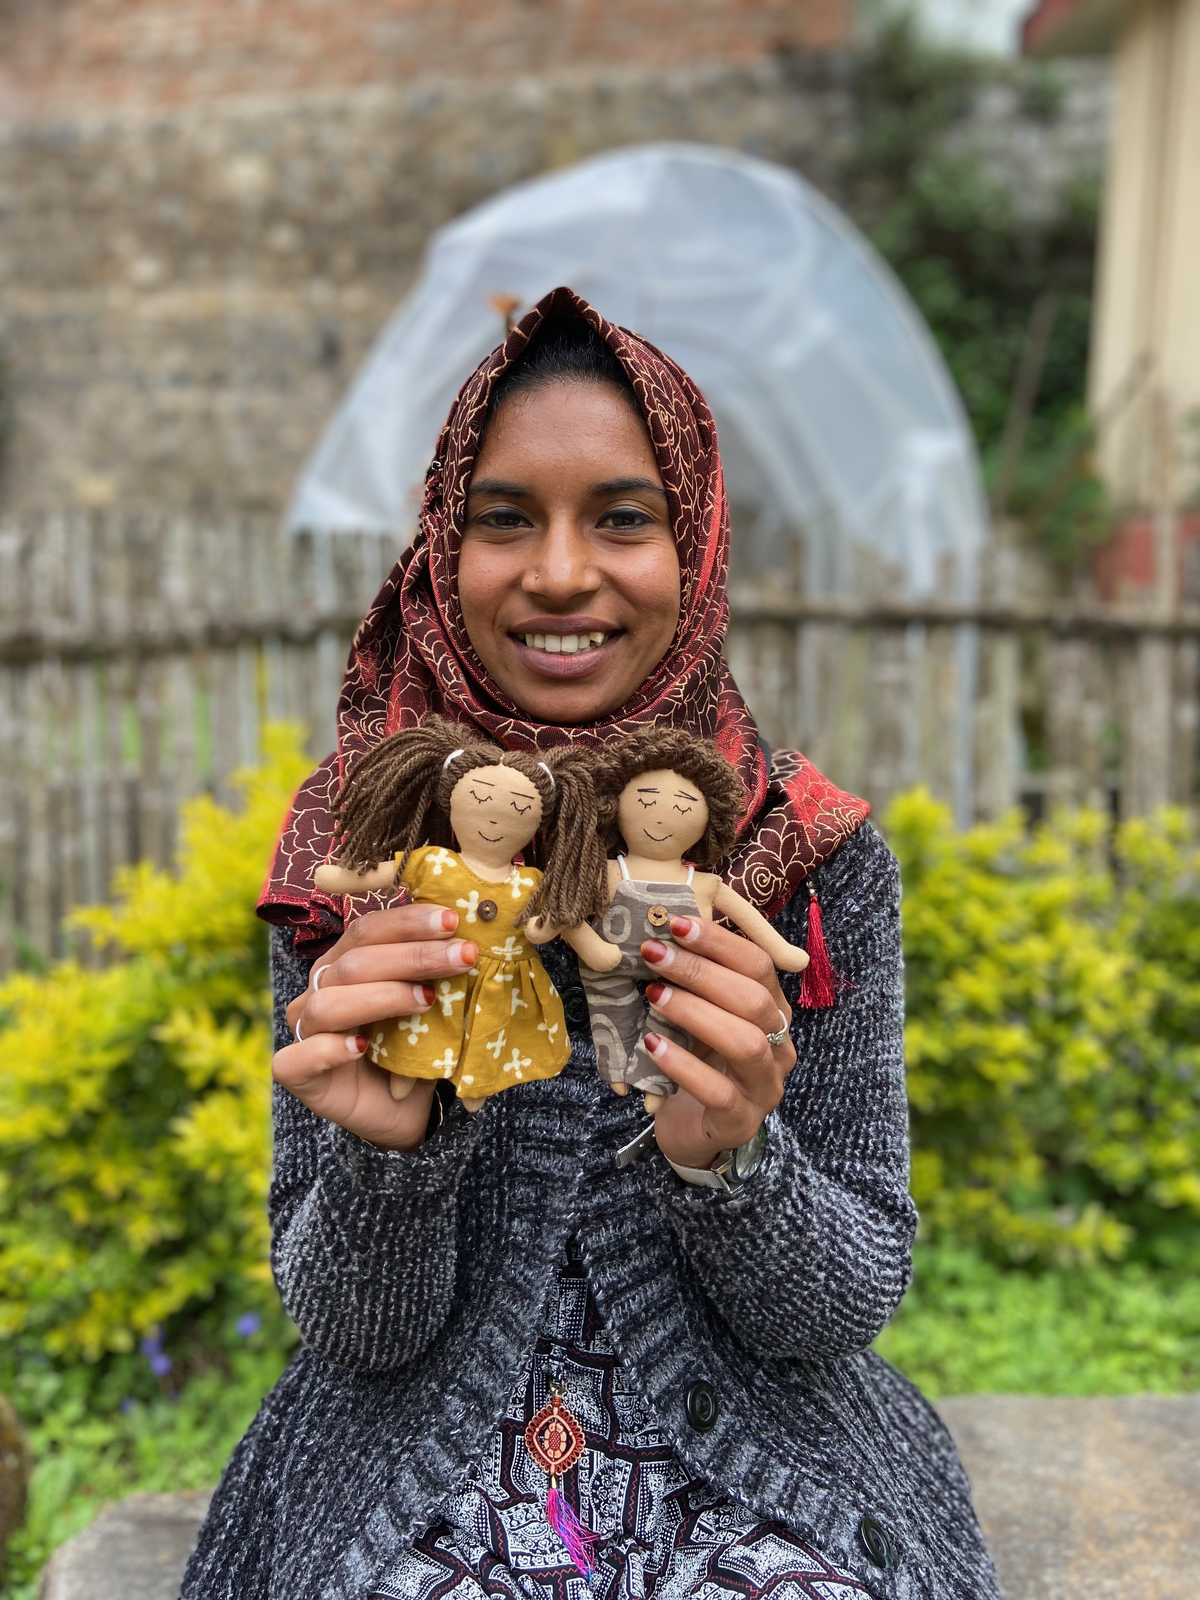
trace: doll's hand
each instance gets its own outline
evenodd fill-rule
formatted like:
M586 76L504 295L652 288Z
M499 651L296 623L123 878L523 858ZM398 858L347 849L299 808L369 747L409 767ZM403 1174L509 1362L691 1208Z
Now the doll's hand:
M434 1087L433 1081L418 1081L411 1094L398 1102L391 1097L388 1075L365 1058L371 1023L425 1012L434 1001L434 983L441 978L460 978L478 959L476 944L451 938L458 926L457 912L422 904L373 912L355 921L335 946L315 963L309 988L286 1008L289 1026L302 1037L275 1053L271 1067L276 1080L321 1117L341 1125L379 1148L413 1150L424 1141Z
M665 1100L655 1117L655 1137L664 1154L682 1166L708 1167L719 1152L748 1143L782 1097L786 1077L795 1065L796 1053L789 1037L773 1047L765 1037L790 1023L791 1013L769 959L757 945L726 929L698 918L674 917L670 933L682 946L649 939L641 945L642 957L663 979L648 986L646 995L655 1011L693 1036L695 1047L691 1052L651 1032L644 1040L657 1066L678 1085L678 1092Z

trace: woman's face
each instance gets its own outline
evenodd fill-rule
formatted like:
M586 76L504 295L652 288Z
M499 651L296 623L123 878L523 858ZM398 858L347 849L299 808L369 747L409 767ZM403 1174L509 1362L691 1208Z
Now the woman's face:
M537 721L564 724L591 722L619 709L651 674L672 641L680 605L679 565L662 483L648 435L632 405L610 384L557 382L508 398L490 421L471 479L458 576L461 609L468 636L483 666L506 695Z

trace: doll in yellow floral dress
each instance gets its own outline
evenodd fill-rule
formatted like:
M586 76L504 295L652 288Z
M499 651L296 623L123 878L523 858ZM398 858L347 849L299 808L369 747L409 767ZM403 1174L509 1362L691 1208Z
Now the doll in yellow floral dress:
M430 1011L377 1024L371 1031L370 1058L392 1074L392 1096L402 1099L417 1079L444 1078L453 1081L467 1110L514 1083L556 1076L572 1051L561 1000L535 949L560 933L591 969L612 970L621 954L586 922L605 905L604 852L599 838L595 791L586 757L569 749L552 750L544 759L479 742L464 743L465 730L435 716L416 727L386 738L350 771L337 807L339 862L317 869L317 886L333 894L378 891L402 882L415 902L439 904L459 911L459 932L479 946L478 964L460 978L438 982ZM546 871L513 863L541 831L546 845Z

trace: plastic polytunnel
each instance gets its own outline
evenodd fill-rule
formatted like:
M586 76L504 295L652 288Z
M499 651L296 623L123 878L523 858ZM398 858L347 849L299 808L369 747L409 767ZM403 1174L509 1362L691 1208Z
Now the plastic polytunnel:
M879 255L843 215L799 176L763 161L702 145L657 144L612 152L505 190L434 235L418 283L374 346L299 480L287 518L294 529L375 531L404 537L415 525L425 471L442 421L461 382L504 334L495 298L510 295L522 311L557 284L568 284L614 321L638 331L673 356L703 389L717 419L733 512L735 577L824 595L882 588L893 595L974 597L986 523L974 443L959 398L925 324Z

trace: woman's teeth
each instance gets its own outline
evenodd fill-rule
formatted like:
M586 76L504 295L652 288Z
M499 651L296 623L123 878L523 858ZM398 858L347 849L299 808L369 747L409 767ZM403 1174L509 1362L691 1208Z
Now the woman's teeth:
M553 654L559 653L572 654L583 652L601 646L610 635L601 631L592 631L585 634L560 635L536 633L525 633L524 639L527 646Z

